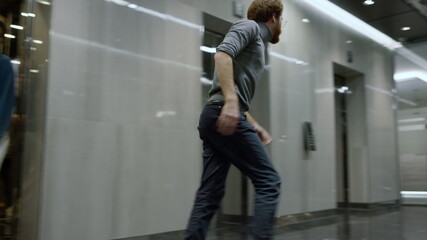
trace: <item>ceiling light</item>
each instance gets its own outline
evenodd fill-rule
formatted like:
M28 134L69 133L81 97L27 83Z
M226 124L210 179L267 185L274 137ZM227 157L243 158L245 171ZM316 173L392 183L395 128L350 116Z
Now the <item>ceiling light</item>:
M11 63L16 65L20 65L22 63L18 60L11 60Z
M43 41L39 40L33 40L34 43L39 44L43 44Z
M408 31L412 29L409 27L402 27L401 30L404 31Z
M129 4L128 6L129 8L133 8L134 9L138 7L138 5L134 4Z
M372 0L366 0L362 3L365 5L373 5L375 2Z
M39 73L39 70L35 69L30 69L29 71L32 73Z
M352 42L353 41L349 40L345 42L348 44L351 44Z
M22 30L24 29L23 26L17 25L12 25L14 24L10 25L10 27L15 29Z
M51 5L51 3L47 1L39 0L36 1L39 3L45 5Z
M21 15L25 17L35 17L35 15L36 14L32 13L21 12Z
M427 195L427 192L419 191L401 191L401 194L406 194L421 195Z
M303 0L308 4L329 16L339 22L358 32L379 43L391 50L394 50L402 47L402 44L397 42L390 37L379 31L348 12L337 6L331 2L326 0Z
M310 23L310 20L308 19L302 19L302 22L306 23Z
M344 93L350 90L349 89L347 86L342 86L342 87L335 89L340 93Z
M10 34L4 34L4 37L13 39L16 37L14 35Z

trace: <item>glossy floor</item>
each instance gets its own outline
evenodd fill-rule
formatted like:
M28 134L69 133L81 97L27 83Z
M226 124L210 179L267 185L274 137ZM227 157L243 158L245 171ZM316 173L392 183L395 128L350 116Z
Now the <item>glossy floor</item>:
M427 206L403 206L397 208L370 210L343 210L336 214L314 219L291 225L287 224L277 226L276 231L275 240L427 240ZM233 222L222 222L218 228L210 230L207 240L249 240L248 230L246 226ZM182 239L182 232L171 232L157 235L127 238L125 240L177 240Z

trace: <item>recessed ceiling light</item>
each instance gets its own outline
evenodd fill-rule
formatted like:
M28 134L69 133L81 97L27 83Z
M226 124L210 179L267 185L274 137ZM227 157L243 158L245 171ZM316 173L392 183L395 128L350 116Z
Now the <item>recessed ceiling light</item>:
M37 44L43 44L43 41L34 39L33 42Z
M15 29L22 30L24 29L23 26L17 25L12 24L11 26L10 24L10 27Z
M20 61L15 59L16 60L11 60L11 64L12 63L16 65L20 65L22 63Z
M39 3L45 5L51 5L51 3L47 1L39 0L36 1Z
M373 5L375 2L372 0L366 0L362 3L365 5Z
M306 19L302 19L302 22L306 23L310 23L310 20L305 18Z
M402 27L401 30L404 31L408 31L412 29L409 27Z
M351 44L352 42L353 41L349 40L345 42L348 44Z
M9 34L4 34L4 37L13 39L16 38L15 35Z
M21 12L21 15L25 17L35 17L35 15L36 14L32 13Z

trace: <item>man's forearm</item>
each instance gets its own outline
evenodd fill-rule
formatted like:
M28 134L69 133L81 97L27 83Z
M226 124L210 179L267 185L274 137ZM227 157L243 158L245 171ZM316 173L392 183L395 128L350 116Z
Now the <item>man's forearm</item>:
M262 128L255 119L251 116L249 112L245 112L245 114L247 118L248 121L253 125L256 130L260 129L261 128Z
M216 69L219 82L226 103L238 103L238 98L235 89L233 71L233 62L231 57L226 53L222 52L219 52L214 55L215 61L215 69Z

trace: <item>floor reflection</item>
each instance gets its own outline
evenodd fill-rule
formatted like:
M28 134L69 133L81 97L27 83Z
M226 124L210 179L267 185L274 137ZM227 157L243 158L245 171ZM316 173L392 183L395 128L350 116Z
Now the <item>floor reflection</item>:
M340 211L336 214L305 220L301 222L293 224L284 224L276 227L276 231L275 240L423 240L427 239L427 206L404 206L385 209L353 209ZM216 229L210 230L207 240L250 240L248 233L248 227L241 223L228 221L220 223ZM182 239L183 232L171 232L149 236L126 238L126 240L173 240Z

